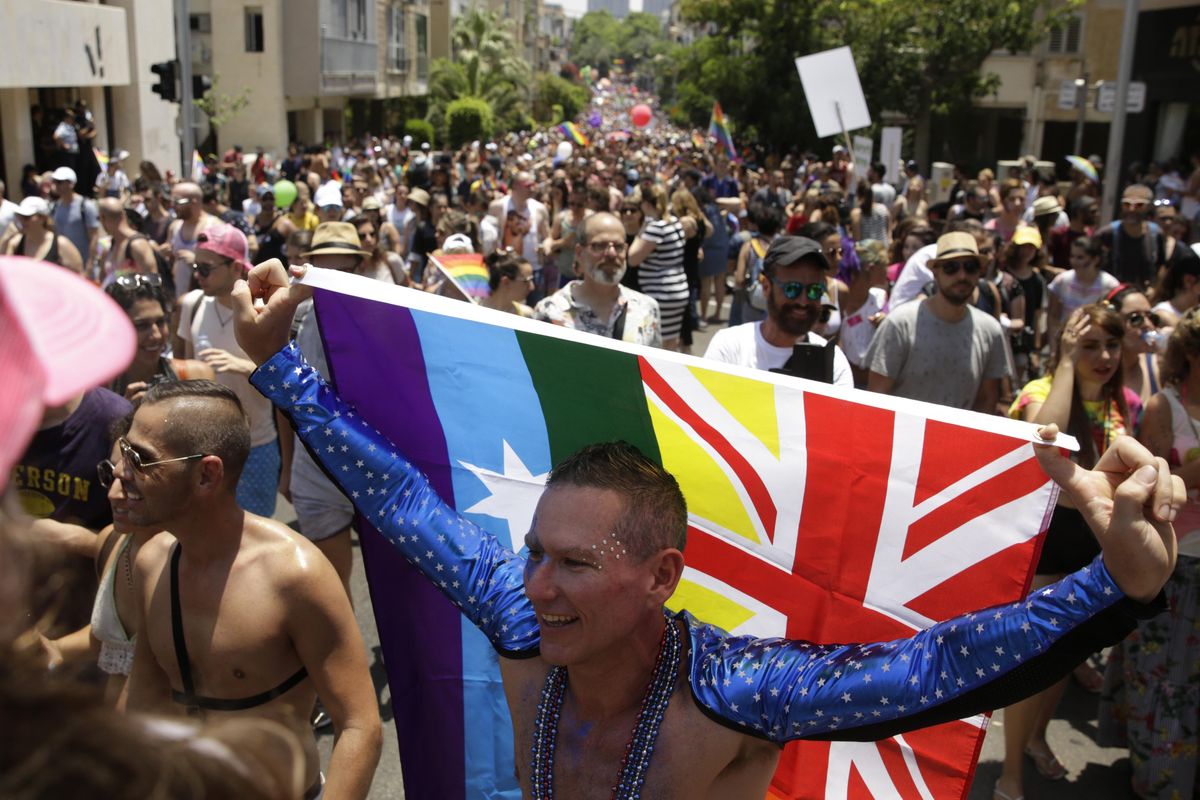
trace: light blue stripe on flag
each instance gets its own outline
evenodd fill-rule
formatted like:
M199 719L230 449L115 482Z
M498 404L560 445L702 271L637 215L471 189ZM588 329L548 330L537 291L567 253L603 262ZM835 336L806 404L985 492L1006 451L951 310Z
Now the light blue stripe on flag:
M514 331L414 310L413 314L428 368L429 386L442 426L451 463L456 510L519 550L551 462L545 420ZM463 621L463 670L467 798L519 798L520 792L513 773L513 745L511 723L499 680L498 658L493 648L473 626ZM469 350L463 350L463 342L472 342Z

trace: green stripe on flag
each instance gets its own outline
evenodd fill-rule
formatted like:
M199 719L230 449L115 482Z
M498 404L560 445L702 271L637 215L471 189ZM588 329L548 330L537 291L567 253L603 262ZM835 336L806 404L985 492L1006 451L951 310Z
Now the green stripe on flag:
M552 463L556 464L586 445L599 442L623 440L637 447L648 457L661 464L661 455L649 414L637 356L630 354L544 336L517 331L516 335L541 405L547 428Z

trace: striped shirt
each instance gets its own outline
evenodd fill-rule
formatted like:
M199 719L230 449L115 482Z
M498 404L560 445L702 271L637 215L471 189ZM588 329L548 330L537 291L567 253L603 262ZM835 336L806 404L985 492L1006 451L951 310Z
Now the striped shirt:
M640 290L658 301L661 316L662 338L666 340L680 337L684 314L689 298L689 288L683 264L684 260L685 235L678 219L672 217L665 220L655 220L648 223L640 234L641 238L655 245L655 249L640 265L638 275Z

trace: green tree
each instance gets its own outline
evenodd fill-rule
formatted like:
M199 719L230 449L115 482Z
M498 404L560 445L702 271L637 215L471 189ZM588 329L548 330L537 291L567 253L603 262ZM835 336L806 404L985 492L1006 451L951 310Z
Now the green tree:
M617 55L624 60L627 71L638 68L642 63L662 51L666 44L658 17L652 14L643 12L632 12L621 21L618 31L617 46Z
M494 134L494 122L491 108L485 100L472 97L465 97L454 101L448 105L445 114L449 147L457 148L470 141L488 139Z
M218 91L220 76L214 73L211 80L211 86L200 98L193 98L193 105L206 115L209 123L211 143L205 143L208 150L217 151L219 128L226 124L239 114L250 103L251 87L243 87L239 93L231 95Z
M575 119L587 105L589 100L589 93L586 88L553 74L539 74L535 80L533 110L534 118L540 121L552 123ZM556 115L551 112L556 106L559 110Z
M569 51L569 57L575 64L591 66L596 69L601 77L607 76L614 58L620 57L620 44L621 24L607 11L587 12L577 20L573 29L573 35Z
M997 48L1024 53L1061 23L1080 0L946 0L818 0L809 4L780 0L682 0L685 20L711 26L712 33L658 64L659 84L671 92L665 102L677 104L694 124L703 124L716 98L731 118L740 122L743 133L780 147L814 140L815 134L793 58L847 44L852 48L873 120L886 110L906 113L916 124L916 155L927 163L932 127L954 116L994 88L999 79L982 71L984 60Z
M453 59L437 59L432 63L429 84L430 110L426 117L437 129L445 122L450 103L462 98L477 98L488 104L494 120L504 130L528 127L529 111L526 93L531 82L531 68L517 51L511 20L501 20L497 13L473 9L456 20L453 36Z

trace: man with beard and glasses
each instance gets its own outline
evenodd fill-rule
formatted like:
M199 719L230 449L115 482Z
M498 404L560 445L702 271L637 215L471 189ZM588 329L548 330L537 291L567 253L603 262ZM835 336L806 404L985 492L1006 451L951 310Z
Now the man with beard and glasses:
M980 254L976 237L967 231L955 231L939 237L935 258L929 261L937 290L931 297L896 308L881 324L864 359L870 371L867 387L872 391L994 414L1001 379L1009 373L1003 330L995 318L969 304L987 259Z
M535 318L570 328L638 344L661 346L660 314L657 300L621 285L626 269L627 246L624 226L616 216L608 212L599 212L585 219L575 248L577 269L583 280L573 280L557 292L539 302L534 311Z
M766 300L767 319L725 328L714 335L705 354L705 358L761 369L778 369L792 357L794 345L801 343L827 345L826 339L810 331L832 302L827 293L825 278L828 263L820 245L813 239L800 236L780 236L773 239L765 255L758 281ZM834 353L832 381L835 385L853 388L853 375L845 354L838 347Z

